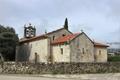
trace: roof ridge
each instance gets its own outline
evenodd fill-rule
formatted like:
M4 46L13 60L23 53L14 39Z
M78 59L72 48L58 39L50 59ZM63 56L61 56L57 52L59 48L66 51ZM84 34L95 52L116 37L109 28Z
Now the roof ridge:
M31 38L25 39L21 39L20 42L23 42L31 40L37 38L44 36L46 37L46 35L48 35L61 30L66 28L63 27L61 28L60 28L50 32L41 34ZM68 29L67 32L68 30L71 34L72 32L71 33Z
M57 29L47 33L45 34L50 34L57 31L58 31L66 28L63 27L58 29Z

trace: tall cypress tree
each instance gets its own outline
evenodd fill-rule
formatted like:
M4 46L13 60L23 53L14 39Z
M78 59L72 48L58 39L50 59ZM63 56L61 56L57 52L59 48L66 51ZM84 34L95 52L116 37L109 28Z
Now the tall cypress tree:
M68 22L67 18L65 19L64 28L68 30Z

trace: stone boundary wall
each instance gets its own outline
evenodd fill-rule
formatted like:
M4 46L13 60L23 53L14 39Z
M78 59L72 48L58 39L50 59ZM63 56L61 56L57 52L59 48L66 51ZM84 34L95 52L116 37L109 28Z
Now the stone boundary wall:
M0 66L0 74L79 74L83 73L81 74L86 73L113 73L120 72L120 62L116 62L102 63L58 63L50 64L40 63L36 64L32 63L27 63L23 62L25 63L18 62L20 63L10 62L3 62L5 63L1 63Z

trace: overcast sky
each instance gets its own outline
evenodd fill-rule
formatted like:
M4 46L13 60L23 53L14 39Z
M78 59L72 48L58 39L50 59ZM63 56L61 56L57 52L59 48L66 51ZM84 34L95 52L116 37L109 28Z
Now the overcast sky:
M9 26L14 27L19 37L23 37L23 29L24 24L32 23L32 25L35 25L37 30L37 33L38 35L44 33L45 29L49 32L50 31L60 28L64 23L65 18L67 17L69 22L69 27L70 31L75 32L79 32L82 30L91 38L98 41L103 41L107 42L118 41L120 40L120 35L119 37L120 31L120 0L0 0L0 24L7 26Z

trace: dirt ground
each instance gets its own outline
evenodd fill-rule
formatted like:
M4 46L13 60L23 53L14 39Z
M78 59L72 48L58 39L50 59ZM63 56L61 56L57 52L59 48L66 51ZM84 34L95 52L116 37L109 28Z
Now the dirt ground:
M19 75L13 74L15 75L12 74L8 74L10 75L6 74L2 75L1 73L0 78L0 80L120 80L120 73L111 73L107 74L88 74L74 75Z

